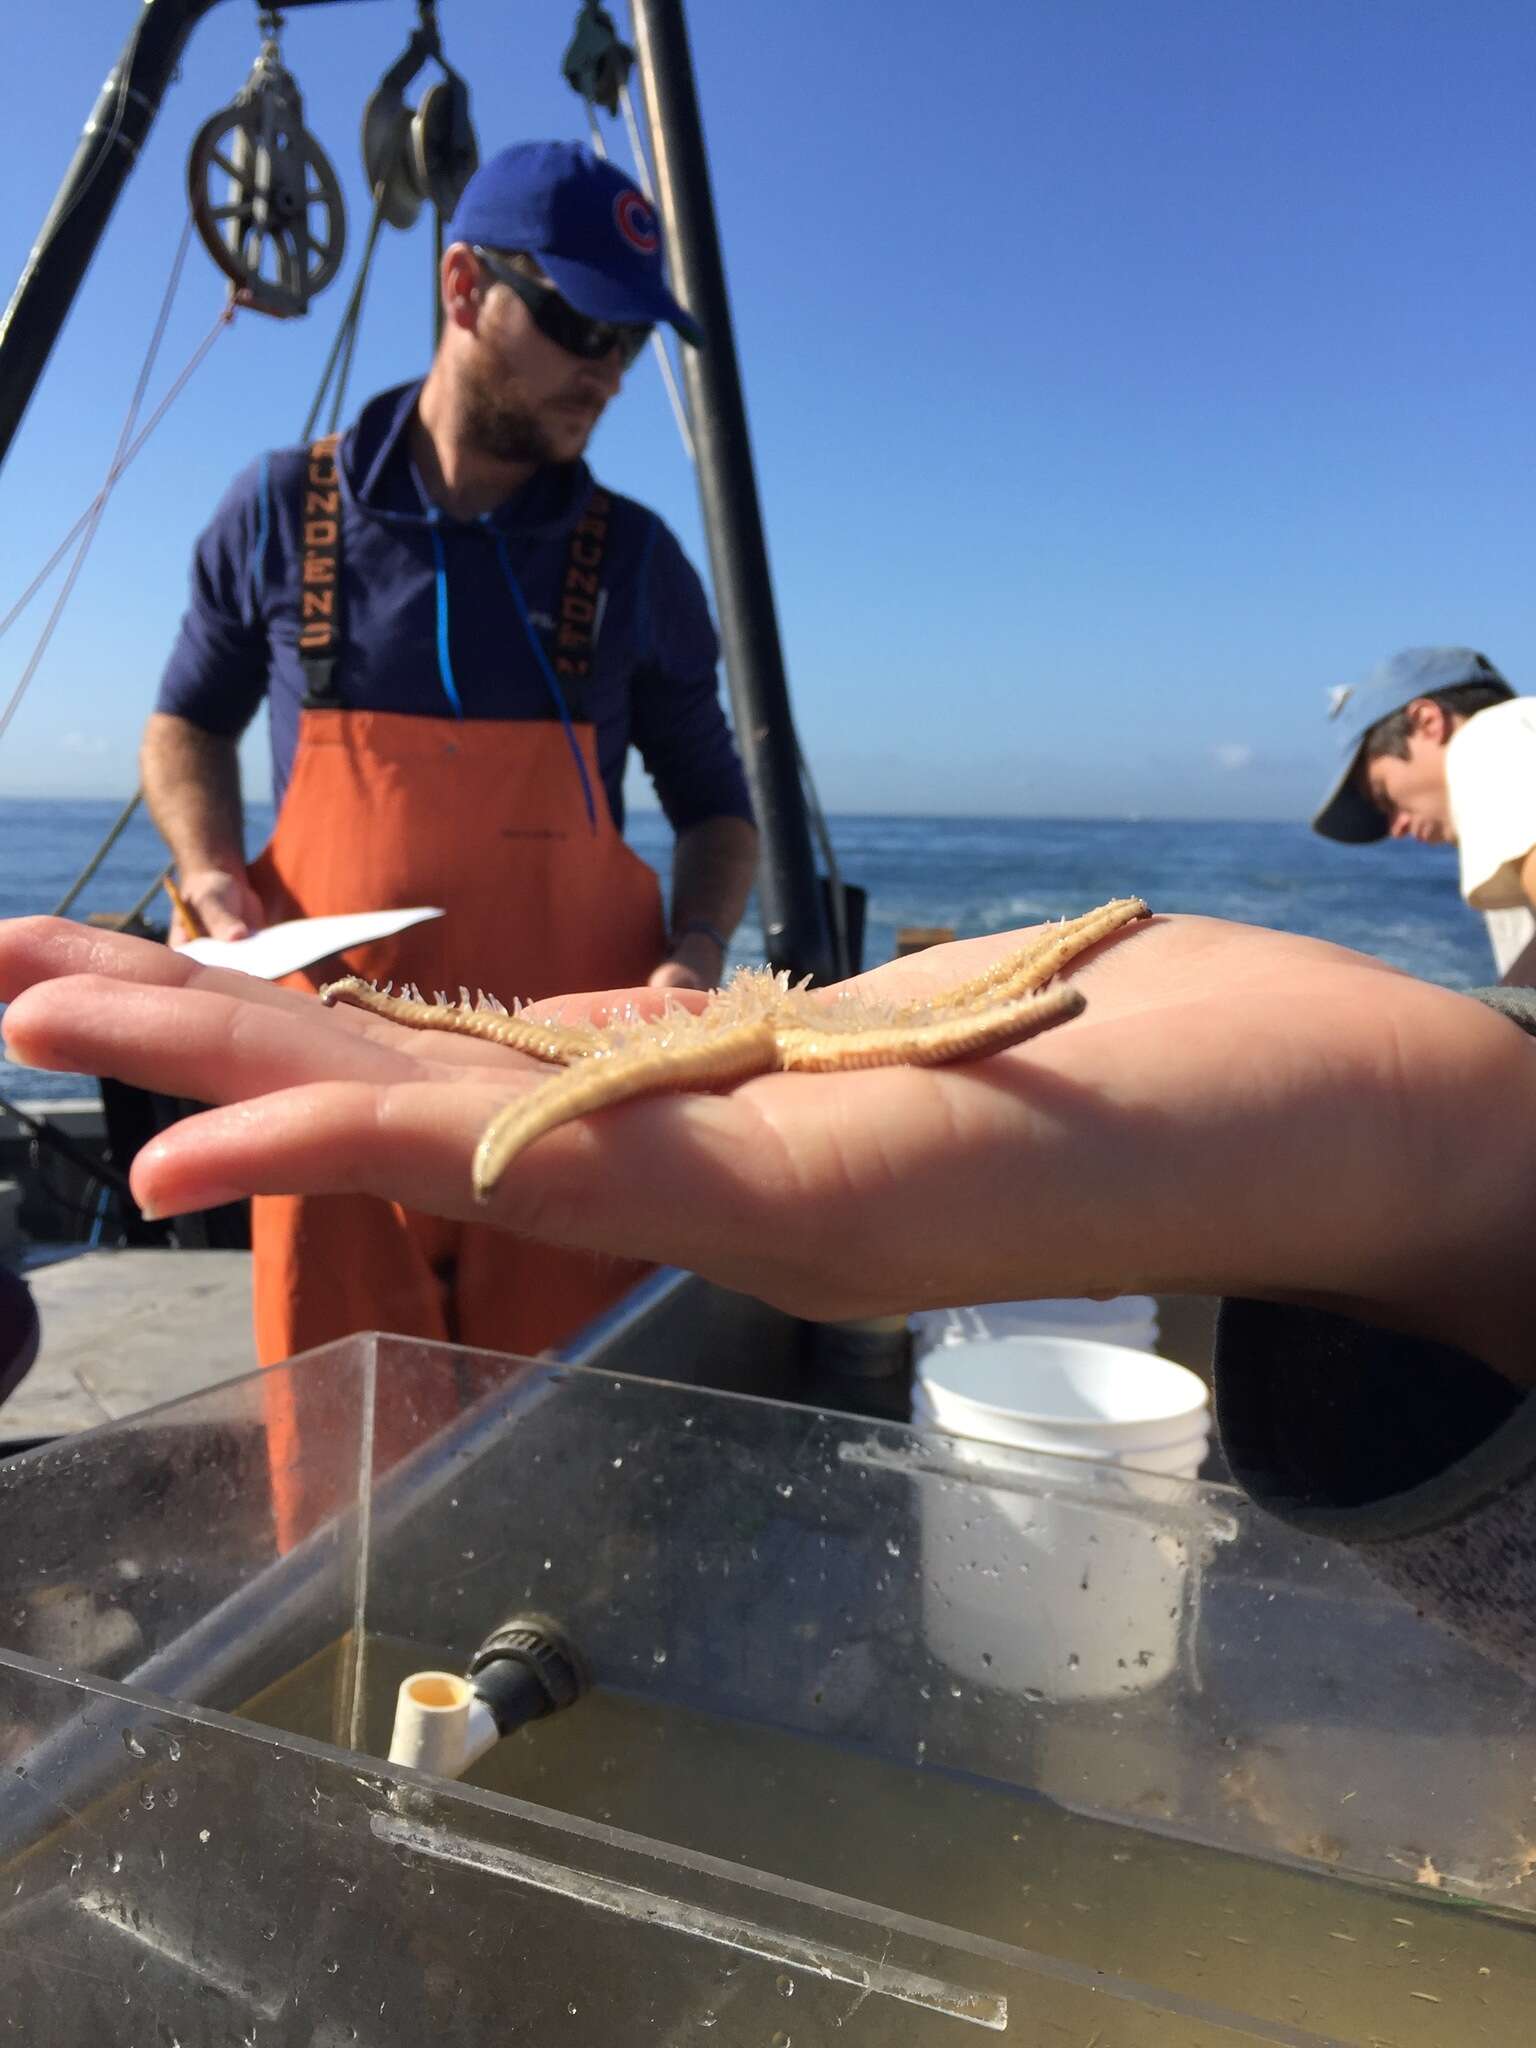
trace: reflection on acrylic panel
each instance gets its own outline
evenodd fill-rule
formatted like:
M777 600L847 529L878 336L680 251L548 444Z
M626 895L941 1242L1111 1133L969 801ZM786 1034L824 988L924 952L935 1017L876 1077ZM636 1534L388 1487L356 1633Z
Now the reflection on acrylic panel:
M368 1338L0 1467L0 2007L39 2040L278 2044L505 2039L856 2043L924 2047L982 2032L1128 2048L1522 2043L1536 1983L1521 1886L1533 1859L1524 1821L1536 1752L1527 1694L1376 1591L1351 1559L1282 1534L1226 1490L953 1439L606 1372ZM512 1611L549 1613L591 1665L593 1690L495 1747L458 1783L385 1764L396 1688L414 1667L455 1668ZM300 1478L308 1528L279 1542L272 1498ZM1091 1647L1095 1687L1071 1682Z

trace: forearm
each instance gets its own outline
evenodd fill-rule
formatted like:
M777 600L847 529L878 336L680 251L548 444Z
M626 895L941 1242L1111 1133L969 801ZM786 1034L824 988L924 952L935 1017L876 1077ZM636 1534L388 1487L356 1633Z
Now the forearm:
M718 817L701 822L678 835L673 857L671 930L678 933L690 922L707 923L727 939L739 923L754 884L758 849L757 828L745 820L733 817Z
M671 917L672 959L694 969L702 987L717 979L723 964L723 942L729 939L741 919L755 880L758 843L756 828L746 820L729 816L707 819L679 834L673 857Z
M141 748L140 765L142 786L152 816L183 877L211 869L237 874L244 871L243 821L237 741L209 733L180 717L156 712L149 718Z

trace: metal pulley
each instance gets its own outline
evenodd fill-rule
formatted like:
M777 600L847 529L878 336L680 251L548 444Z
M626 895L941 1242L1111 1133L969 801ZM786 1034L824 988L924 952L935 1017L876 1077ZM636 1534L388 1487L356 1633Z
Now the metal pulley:
M585 0L563 59L562 70L567 81L584 100L604 107L611 116L618 113L620 97L636 58L633 49L622 41L610 14L597 0Z
M429 201L443 219L450 216L478 162L478 147L470 117L468 87L444 58L433 6L423 4L421 21L400 59L387 72L365 107L362 136L365 176L386 224L402 230L414 225L423 203ZM407 103L404 91L429 57L437 62L445 77L427 88L415 108Z
M211 256L253 308L280 318L304 315L311 299L336 277L345 247L345 208L337 176L317 141L304 126L302 99L294 79L282 64L275 36L267 36L247 82L232 103L205 122L193 142L187 173L193 221Z

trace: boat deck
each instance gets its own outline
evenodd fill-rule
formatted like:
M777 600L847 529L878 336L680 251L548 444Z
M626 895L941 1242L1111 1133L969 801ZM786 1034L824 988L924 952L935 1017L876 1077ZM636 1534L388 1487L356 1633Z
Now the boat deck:
M37 1364L0 1409L0 1448L95 1427L255 1369L256 1361L251 1326L249 1253L233 1251L103 1250L78 1253L26 1271L43 1327Z

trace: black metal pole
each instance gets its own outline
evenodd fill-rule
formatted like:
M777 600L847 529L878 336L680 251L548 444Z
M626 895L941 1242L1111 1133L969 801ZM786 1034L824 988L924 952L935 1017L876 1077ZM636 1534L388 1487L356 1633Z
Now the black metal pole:
M834 957L822 904L803 793L698 102L681 0L632 0L632 14L658 188L677 293L703 329L705 347L681 349L723 644L738 737L762 837L759 894L767 955L772 968L835 979Z
M0 324L0 464L4 461L118 197L152 125L191 30L218 0L143 0L139 20L101 92L78 147Z

